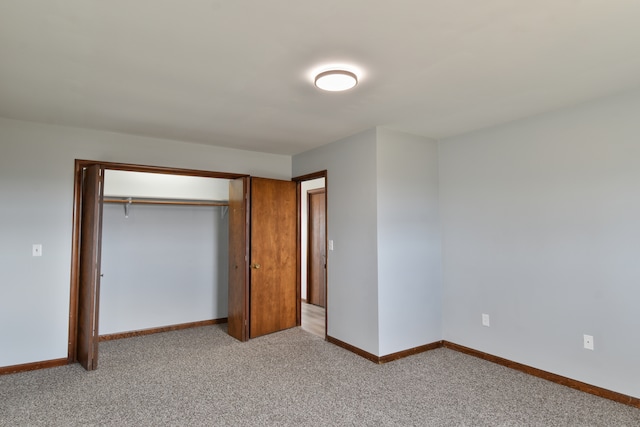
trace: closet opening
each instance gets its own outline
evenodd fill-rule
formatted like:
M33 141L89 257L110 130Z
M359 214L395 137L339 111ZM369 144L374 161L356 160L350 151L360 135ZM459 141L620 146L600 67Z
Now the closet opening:
M100 279L99 341L208 324L227 323L228 245L228 179L147 173L129 171L105 170L104 177Z
M227 322L228 242L228 201L229 181L246 175L80 160L76 160L75 175L68 363L79 362L88 370L98 368L98 341L199 325Z

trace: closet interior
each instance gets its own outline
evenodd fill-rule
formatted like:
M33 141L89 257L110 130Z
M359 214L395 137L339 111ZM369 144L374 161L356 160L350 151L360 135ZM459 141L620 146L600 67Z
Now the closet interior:
M113 335L174 325L213 320L226 320L228 311L228 292L229 224L228 219L229 179L114 170L106 169L104 177L100 292L99 333L101 339Z

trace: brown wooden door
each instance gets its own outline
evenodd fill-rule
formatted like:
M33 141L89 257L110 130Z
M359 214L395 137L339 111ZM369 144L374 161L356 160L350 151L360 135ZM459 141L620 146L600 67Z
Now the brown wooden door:
M308 190L308 228L307 275L308 286L307 289L307 299L309 303L323 307L326 305L326 198L324 189Z
M101 165L91 165L84 170L82 190L81 225L81 239L79 269L78 311L77 344L76 359L86 370L95 370L98 365L98 318L100 283L100 263L102 216L102 205L103 171Z
M251 338L297 326L297 291L296 274L297 250L296 246L297 228L296 184L291 181L283 181L260 178L251 178L250 272L250 302L249 328Z
M228 301L228 334L241 341L246 341L249 337L248 317L249 313L249 297L248 286L249 282L248 259L249 246L248 241L249 218L248 213L248 201L249 179L245 177L230 181L229 194L229 268Z

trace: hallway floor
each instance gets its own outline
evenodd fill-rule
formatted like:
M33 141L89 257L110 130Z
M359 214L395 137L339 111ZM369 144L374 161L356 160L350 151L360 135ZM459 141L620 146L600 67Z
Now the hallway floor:
M325 308L303 302L301 304L301 325L302 329L319 336L325 339Z

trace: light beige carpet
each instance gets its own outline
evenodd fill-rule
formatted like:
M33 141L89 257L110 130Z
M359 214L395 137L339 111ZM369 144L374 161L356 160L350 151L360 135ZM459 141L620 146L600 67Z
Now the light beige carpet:
M100 343L99 369L88 373L78 365L0 376L0 426L103 426L503 426L640 426L640 410L590 395L447 349L438 349L382 365L375 364L297 328L240 343L225 334L226 324Z

